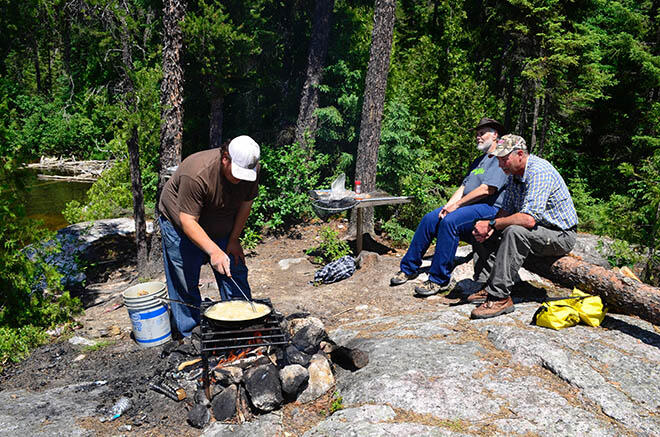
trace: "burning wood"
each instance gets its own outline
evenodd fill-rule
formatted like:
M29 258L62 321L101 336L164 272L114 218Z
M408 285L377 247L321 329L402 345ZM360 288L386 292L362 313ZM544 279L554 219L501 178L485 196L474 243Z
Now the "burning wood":
M257 348L248 348L244 349L237 354L234 353L234 351L230 351L226 358L220 358L216 364L211 370L211 371L230 366L235 366L243 368L251 366L263 356L266 349L265 347L259 347Z

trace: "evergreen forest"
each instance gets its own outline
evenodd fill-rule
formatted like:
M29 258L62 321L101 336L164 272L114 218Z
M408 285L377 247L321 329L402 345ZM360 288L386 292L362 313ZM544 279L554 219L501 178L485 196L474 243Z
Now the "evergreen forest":
M108 160L116 162L90 189L88 204L70 203L64 212L69 223L140 213L131 181L139 180L140 196L148 217L152 215L160 187L165 141L178 137L173 162L246 133L262 146L263 183L242 239L245 247L254 247L264 235L286 231L289 226L315 218L306 191L326 187L343 171L350 186L355 178L369 82L367 75L371 49L377 41L388 47L382 118L378 120L376 186L394 194L415 196L409 205L375 209L375 228L395 244L406 245L422 215L444 203L461 182L468 165L478 154L472 129L483 116L499 119L509 131L524 137L531 152L552 162L569 186L580 217L580 230L615 239L612 264L642 265L644 280L658 286L660 235L660 39L659 0L165 0L0 0L0 149L0 235L0 350L26 350L44 339L43 329L67 320L80 306L65 290L45 254L28 254L24 246L49 238L48 231L25 216L23 165L47 156ZM391 42L382 39L373 16L383 4L389 4L394 18ZM180 96L166 87L172 75L180 77ZM176 119L183 134L167 136ZM37 277L49 284L45 289L34 286Z

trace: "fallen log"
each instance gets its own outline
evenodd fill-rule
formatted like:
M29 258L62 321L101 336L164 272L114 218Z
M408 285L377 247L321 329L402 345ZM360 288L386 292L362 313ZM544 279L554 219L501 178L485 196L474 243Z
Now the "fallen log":
M344 368L357 370L366 366L369 362L369 356L363 351L358 349L354 349L342 346L338 346L332 351L331 356L332 361Z
M563 286L576 287L585 292L600 296L610 310L619 313L637 316L656 325L660 325L660 289L634 280L621 273L588 263L572 256L566 256L558 258L545 258L532 256L528 258L524 264L525 268L549 279Z

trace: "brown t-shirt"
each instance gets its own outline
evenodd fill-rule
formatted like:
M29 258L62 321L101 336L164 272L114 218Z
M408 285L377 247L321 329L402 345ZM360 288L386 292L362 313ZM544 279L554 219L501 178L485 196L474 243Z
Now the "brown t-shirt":
M195 153L186 158L179 166L174 174L166 184L161 195L159 206L161 212L177 229L182 229L178 213L182 212L199 217L199 223L208 235L214 239L227 236L231 233L235 215L239 208L241 202L252 200L257 196L260 172L260 166L257 167L257 180L253 182L241 181L237 184L232 184L221 173L221 151L216 148Z

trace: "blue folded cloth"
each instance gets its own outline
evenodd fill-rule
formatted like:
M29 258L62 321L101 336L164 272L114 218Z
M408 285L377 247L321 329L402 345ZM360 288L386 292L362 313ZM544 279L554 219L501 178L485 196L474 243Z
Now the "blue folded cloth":
M327 284L336 282L352 276L356 269L356 263L354 258L348 255L331 262L315 272L313 283L317 284L322 283Z

